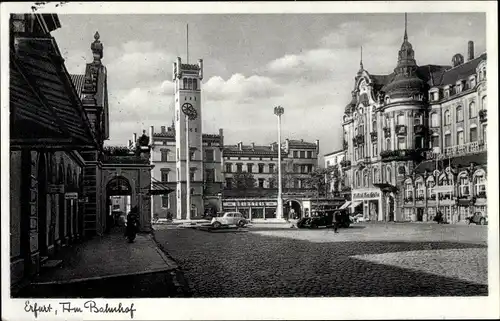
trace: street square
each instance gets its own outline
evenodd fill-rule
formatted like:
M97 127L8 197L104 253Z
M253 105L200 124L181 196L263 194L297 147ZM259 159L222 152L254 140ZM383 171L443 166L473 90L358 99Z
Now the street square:
M155 238L179 265L194 297L288 297L351 296L355 297L378 296L483 296L488 294L487 269L487 228L478 226L449 226L433 224L379 224L367 223L340 230L338 234L326 229L311 230L250 227L248 233L209 233L193 229L167 229L159 226L155 232Z

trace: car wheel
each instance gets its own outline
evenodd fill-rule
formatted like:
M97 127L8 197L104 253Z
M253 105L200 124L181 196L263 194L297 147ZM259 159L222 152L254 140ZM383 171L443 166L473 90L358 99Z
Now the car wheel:
M313 230L314 229L318 227L317 226L315 223L311 223L310 226Z
M246 225L245 221L241 220L238 222L238 226L240 227L244 227Z
M213 223L213 227L216 228L220 228L221 227L221 223L217 221Z
M480 225L485 225L486 223L486 222L485 218L481 218L479 222Z

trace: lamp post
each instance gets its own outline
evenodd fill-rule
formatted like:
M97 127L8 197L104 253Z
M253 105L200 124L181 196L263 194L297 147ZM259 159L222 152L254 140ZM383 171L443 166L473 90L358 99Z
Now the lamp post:
M182 111L185 115L186 139L186 211L187 209L186 215L186 219L189 220L191 219L191 200L190 179L190 159L191 153L190 155L189 138L189 121L197 119L197 111L192 105L188 103L184 103L182 106Z
M277 219L282 219L283 217L282 191L282 187L281 164L281 117L284 113L284 108L280 106L278 106L274 108L274 114L279 117L278 118L278 188L277 211Z

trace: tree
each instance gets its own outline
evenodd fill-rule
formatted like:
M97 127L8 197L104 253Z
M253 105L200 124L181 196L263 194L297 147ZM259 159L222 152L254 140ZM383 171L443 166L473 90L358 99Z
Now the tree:
M233 179L234 185L236 189L242 189L242 190L254 188L255 186L256 181L252 173L244 172L238 172L233 175Z
M281 165L282 171L281 170L282 182L282 190L285 190L285 188L289 188L294 178L293 172L290 170L291 166L290 167L291 162L282 162L282 167ZM277 168L269 179L270 183L277 188L278 188L278 180L279 182L278 174L278 170Z
M324 193L326 197L327 192L327 188L332 179L332 174L334 171L334 167L329 167L327 168L317 168L309 174L309 177L304 182L309 186L315 189L317 193L317 197Z

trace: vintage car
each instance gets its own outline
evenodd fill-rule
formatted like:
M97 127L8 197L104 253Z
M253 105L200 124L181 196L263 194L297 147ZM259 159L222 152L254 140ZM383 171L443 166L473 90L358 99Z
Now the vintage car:
M226 212L220 217L213 217L211 222L211 226L215 228L218 228L222 226L226 226L235 225L239 227L243 227L248 224L248 222L246 218L241 213L237 212Z
M471 216L466 218L468 224L484 225L488 224L488 217L482 213L480 212L476 212L475 214Z
M328 210L326 211L319 211L316 215L300 219L297 223L297 228L304 228L333 227L333 216L336 215L336 220L338 224L338 227L343 227L347 228L351 225L351 220L348 211L344 210Z

